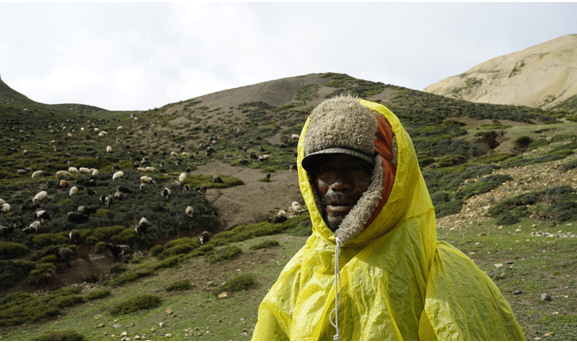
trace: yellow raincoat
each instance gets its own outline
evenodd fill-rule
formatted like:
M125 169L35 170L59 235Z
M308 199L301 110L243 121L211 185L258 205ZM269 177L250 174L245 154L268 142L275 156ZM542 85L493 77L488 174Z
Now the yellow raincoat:
M388 200L371 224L349 242L340 247L339 260L341 287L341 301L338 307L338 325L341 340L524 340L523 332L515 319L510 306L492 280L465 255L449 244L436 239L435 213L427 188L420 170L412 142L397 117L383 105L361 100L361 104L383 115L390 124L398 147L398 159L395 180ZM302 249L289 261L259 307L258 320L252 340L333 340L336 330L328 320L335 307L335 238L332 231L325 224L317 206L308 174L302 167L304 137L311 118L304 126L299 143L297 160L300 188L311 216L314 231Z

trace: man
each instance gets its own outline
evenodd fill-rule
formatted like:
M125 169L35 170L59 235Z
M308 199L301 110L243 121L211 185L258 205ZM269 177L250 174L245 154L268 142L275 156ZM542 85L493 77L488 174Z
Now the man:
M258 321L253 336L254 340L525 340L522 331L515 319L509 305L493 282L465 255L445 242L437 242L434 209L418 164L412 141L395 115L382 105L347 96L341 96L323 102L313 110L303 129L299 143L297 164L301 191L313 223L313 233L304 246L289 262L259 307Z

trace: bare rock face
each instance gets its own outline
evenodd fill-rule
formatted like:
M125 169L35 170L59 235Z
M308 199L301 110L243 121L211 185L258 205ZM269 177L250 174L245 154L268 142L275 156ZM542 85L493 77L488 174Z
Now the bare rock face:
M544 108L549 108L577 94L577 38L577 34L569 34L523 50L489 60L474 67L459 75L449 77L424 89L426 92L469 101L483 103L526 106Z

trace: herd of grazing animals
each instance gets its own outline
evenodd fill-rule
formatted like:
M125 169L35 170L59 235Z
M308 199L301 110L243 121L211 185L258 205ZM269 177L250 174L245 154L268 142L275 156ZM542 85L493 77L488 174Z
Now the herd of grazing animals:
M111 184L100 178L98 169L82 167L78 168L70 166L67 170L59 170L54 174L50 174L41 170L32 173L32 179L47 178L46 185L49 189L66 190L70 197L81 195L97 198L102 205L109 209L113 208L114 200L121 201L131 196L134 192L129 186L117 185L115 195L105 194L98 195L96 188ZM27 235L36 235L43 234L42 223L53 219L50 211L42 208L54 198L54 193L46 190L40 190L32 199L32 208L36 209L35 220L26 227L22 227L22 222L9 227L0 226L0 237L5 238L13 234L15 228L20 227L23 233ZM71 211L66 214L66 220L75 225L79 225L89 222L91 217L99 210L99 206L90 206L92 203L78 204L76 211ZM175 190L179 190L184 194L190 192L190 187L186 182L187 176L193 170L188 166L173 183L177 187L161 188L161 197L168 200ZM69 267L74 253L71 249L65 247L57 246L44 251L42 255L53 254ZM110 241L105 245L115 260L129 256L133 250L129 245L117 244ZM145 175L138 175L138 188L141 194L146 192L148 185L155 185L156 181L152 177ZM151 225L146 217L141 218L134 230L140 238L147 234ZM78 246L83 243L79 229L71 229L68 233L68 240L70 244ZM112 184L116 183L125 178L125 172L117 169L112 176ZM193 205L187 205L183 215L193 219L194 210ZM0 198L2 214L9 213L11 208L9 204ZM152 166L138 167L137 172L157 172L156 168ZM204 231L199 237L200 243L208 241L208 231ZM199 194L205 194L207 188L205 184L196 188ZM223 182L221 178L215 175L213 179L214 182ZM142 159L145 164L151 161ZM55 177L56 181L51 180L50 176ZM81 177L88 174L88 179ZM135 177L131 174L131 180ZM71 186L73 182L77 184Z
M65 145L64 141L90 136L106 137L109 133L94 126L105 124L106 119L94 119L85 127L77 128L76 124L47 126L55 138L44 144L37 143L39 149L47 149L70 160L56 167L60 160L49 158L44 166L35 171L30 168L22 168L17 171L18 176L31 175L36 189L25 202L13 202L13 198L8 198L12 205L0 199L0 236L3 240L25 242L27 246L35 247L36 237L65 232L69 244L76 246L88 245L85 239L96 229L110 227L122 222L124 226L140 217L138 224L128 229L136 235L136 244L119 241L113 238L107 238L105 247L115 260L130 256L136 245L141 247L140 242L151 242L149 237L162 234L176 223L180 225L177 230L185 230L189 227L203 232L199 235L200 244L206 244L212 235L208 231L214 231L218 226L194 225L198 221L214 215L215 211L206 200L207 185L203 184L195 188L196 192L186 182L193 169L186 166L186 161L195 161L195 154L186 152L184 146L169 154L173 159L158 162L158 166L152 166L150 157L133 158L132 169L116 157L125 152L134 153L124 139L129 131L120 126L114 131L109 127L110 136L117 136L116 144L85 147L86 152L75 157L84 158L88 155L100 160L99 153L113 165L112 171L81 166L80 160L73 162L75 153L81 144L75 142L78 146ZM52 254L69 267L76 253L68 247L47 245L43 255ZM242 164L248 164L249 160L261 163L269 161L270 154L260 147L259 154L247 153L248 160L242 159ZM209 144L200 148L209 157L217 152L213 147L217 142L216 137L210 137ZM176 219L169 223L161 216L183 216L186 220ZM214 174L212 183L223 183L222 178ZM23 152L29 158L33 158L36 153L32 150ZM169 188L167 177L174 179L174 175L179 175ZM176 166L180 173L173 174ZM64 140L56 139L64 134ZM126 161L128 156L122 156L122 160ZM172 175L167 174L166 169L170 170ZM128 205L136 203L143 206Z

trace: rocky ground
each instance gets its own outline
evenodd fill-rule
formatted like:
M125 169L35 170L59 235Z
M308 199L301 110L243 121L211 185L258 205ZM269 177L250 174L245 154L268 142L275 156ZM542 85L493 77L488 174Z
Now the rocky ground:
M437 219L437 229L460 230L465 226L467 226L492 219L486 215L489 208L508 198L512 198L519 195L532 191L536 191L555 186L568 185L577 189L577 170L574 169L564 172L560 166L568 161L560 160L546 163L537 164L507 169L495 170L493 174L506 174L512 177L514 180L508 181L498 188L487 193L474 196L466 200L465 204L459 213L447 216ZM569 159L574 159L572 155Z

